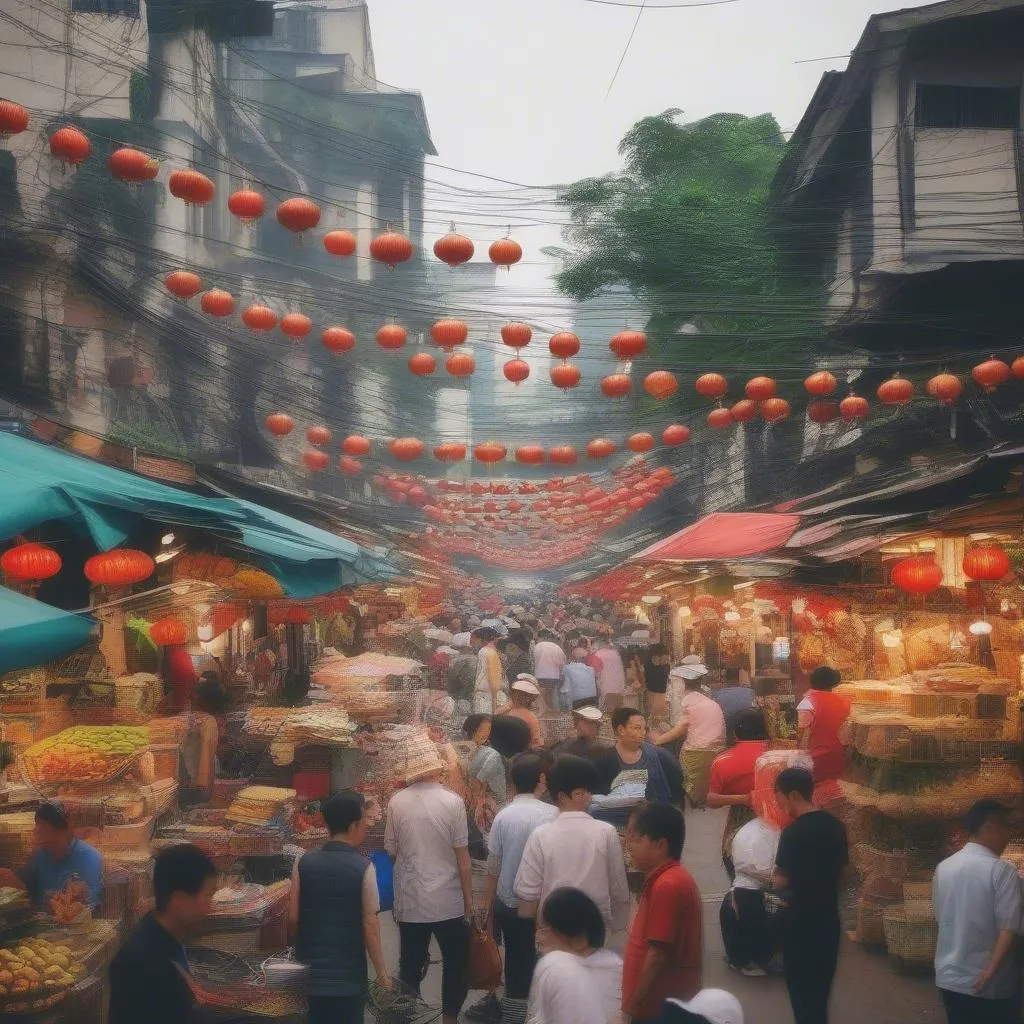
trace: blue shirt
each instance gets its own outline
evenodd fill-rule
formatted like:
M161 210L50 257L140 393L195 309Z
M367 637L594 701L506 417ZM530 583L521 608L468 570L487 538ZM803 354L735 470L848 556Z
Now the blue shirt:
M71 840L67 856L59 861L44 850L38 850L19 872L19 876L25 885L33 904L42 909L46 909L52 896L64 890L70 881L84 882L88 890L87 903L90 908L99 905L102 885L102 855L94 848L77 838Z
M562 682L561 689L570 701L574 701L596 698L597 694L596 674L590 666L582 662L574 662L567 663L562 671Z
M724 687L712 692L711 696L721 707L728 726L732 728L733 718L741 711L754 707L754 693L750 686L734 685Z
M553 821L559 816L558 807L543 802L531 794L522 794L517 796L495 816L488 839L488 868L491 875L498 873L497 897L507 908L516 909L517 901L514 892L514 884L527 841L537 827Z

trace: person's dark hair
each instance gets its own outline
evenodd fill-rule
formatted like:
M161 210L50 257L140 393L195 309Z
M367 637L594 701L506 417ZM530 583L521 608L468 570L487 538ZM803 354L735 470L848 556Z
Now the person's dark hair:
M543 628L538 632L538 640L553 641L557 642L557 636L551 629Z
M449 616L441 614L435 616L430 620L433 627L446 630L451 623L451 619Z
M348 831L350 827L361 821L363 817L365 806L365 799L362 794L351 790L339 792L321 804L321 811L326 827L331 835L341 834Z
M685 823L682 812L675 806L665 801L651 801L640 806L632 814L630 824L637 834L656 842L663 839L667 842L667 855L676 861L681 857L685 838Z
M481 626L472 631L471 636L486 643L497 639L500 635L493 627Z
M567 754L557 758L547 777L548 789L554 801L560 793L570 797L575 790L581 789L593 794L598 789L600 782L596 767L591 760Z
M156 855L153 871L153 886L156 910L160 912L166 910L174 893L182 892L193 897L199 893L207 879L216 876L216 868L208 856L197 846L190 844L182 844L166 848Z
M776 779L775 790L783 796L787 796L795 792L809 802L813 797L814 785L812 773L807 768L792 767L783 770Z
M665 644L660 642L656 642L649 645L647 649L648 656L657 656L655 657L667 656L669 652Z
M740 711L733 717L732 724L733 731L737 740L746 741L766 740L768 738L765 720L762 711L756 708L747 708Z
M474 713L467 716L463 724L462 729L463 733L467 738L471 739L483 723L491 720L491 715L480 713Z
M226 693L219 681L213 673L206 673L202 681L198 683L193 692L193 702L203 711L214 716L223 714L227 709L228 702Z
M631 718L635 716L643 717L642 712L636 708L628 707L621 707L612 712L611 719L611 725L614 733L620 728L626 726Z
M529 750L532 737L529 725L516 715L500 714L492 718L492 726L489 744L504 757L509 759Z
M734 686L739 684L739 668L733 667L728 667L724 670L723 677L723 681L726 686Z
M702 689L707 678L707 676L701 676L697 678L684 678L684 689L687 691L698 691Z
M820 666L810 674L810 685L812 689L825 691L829 691L839 684L841 679L840 673L835 669L829 666Z
M588 946L597 949L603 947L605 940L605 925L599 909L592 899L579 889L568 887L560 887L552 891L542 905L541 912L542 922L553 931L568 938L575 938L585 936Z
M535 756L540 760L543 774L547 777L556 762L557 758L551 751L545 748L531 748L530 753Z
M969 836L976 836L992 819L1005 824L1007 817L1007 809L997 801L992 799L983 799L976 802L967 813L965 820L965 826Z
M34 816L34 822L45 824L59 831L67 831L69 827L69 820L66 810L61 806L51 803L46 803L36 809Z
M531 794L535 792L545 771L544 764L541 758L535 753L528 752L518 755L512 762L510 773L510 778L517 794Z

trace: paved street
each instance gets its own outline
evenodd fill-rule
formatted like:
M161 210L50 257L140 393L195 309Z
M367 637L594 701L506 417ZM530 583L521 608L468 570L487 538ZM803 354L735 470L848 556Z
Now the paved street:
M791 1024L792 1018L783 980L779 977L748 979L726 967L717 914L728 881L720 863L720 839L725 812L691 812L687 818L688 835L683 859L705 894L705 985L725 988L737 994L744 1006L747 1024ZM889 967L885 957L848 942L843 947L837 979L833 994L830 1024L943 1024L944 1018L931 978L899 976ZM398 937L393 921L386 915L382 920L386 957L397 969ZM440 967L433 962L423 988L424 997L435 1005L439 1003ZM432 960L437 958L436 946L432 951Z

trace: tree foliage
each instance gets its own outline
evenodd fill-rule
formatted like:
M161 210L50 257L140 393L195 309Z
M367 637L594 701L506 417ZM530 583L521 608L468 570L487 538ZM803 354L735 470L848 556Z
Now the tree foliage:
M611 285L625 285L649 309L652 343L662 351L683 324L695 323L701 337L687 339L687 356L697 356L701 347L722 354L725 342L736 362L764 360L763 346L770 343L778 356L784 348L801 345L816 317L817 306L783 270L769 222L768 188L784 152L785 140L774 117L720 113L692 123L679 123L677 109L639 120L619 143L625 167L619 172L579 181L565 189L559 198L571 215L565 238L570 248L556 251L564 260L556 281L563 292L581 302Z

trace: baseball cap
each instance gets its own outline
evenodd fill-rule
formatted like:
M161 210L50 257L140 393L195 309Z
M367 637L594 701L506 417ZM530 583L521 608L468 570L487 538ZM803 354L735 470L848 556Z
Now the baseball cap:
M692 1000L684 1001L672 999L667 1001L667 1005L685 1011L690 1017L674 1019L685 1020L704 1021L708 1024L744 1024L744 1017L742 1007L737 998L730 993L721 989L707 988L699 992Z
M522 673L517 676L516 681L512 684L511 690L526 693L537 697L540 693L539 685L535 677L526 673Z
M573 714L590 721L601 721L603 717L601 710L597 707L590 705L585 705L572 711Z

